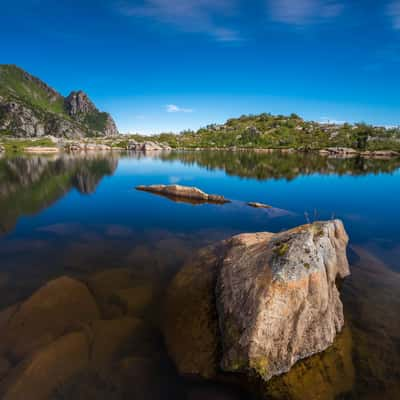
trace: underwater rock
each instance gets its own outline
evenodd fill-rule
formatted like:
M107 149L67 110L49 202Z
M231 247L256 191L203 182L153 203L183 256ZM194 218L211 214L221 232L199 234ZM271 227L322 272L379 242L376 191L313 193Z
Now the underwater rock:
M47 344L80 325L99 318L98 308L87 287L82 283L68 277L62 277L51 281L39 289L29 298L17 306L4 310L0 315L0 324L2 328L0 332L0 353L6 352L12 359L19 360L29 355L35 350Z
M218 333L218 324L215 303L215 286L217 275L217 263L222 247L217 245L200 250L184 267L174 278L168 290L165 307L163 329L166 343L169 354L181 375L199 375L205 378L213 378L218 372L218 348L219 344Z
M211 195L206 193L195 187L190 187L178 185L153 185L147 186L141 185L136 187L137 190L149 192L159 194L167 197L181 199L188 199L190 200L225 204L231 201L219 195Z
M0 380L3 379L4 376L6 376L10 368L10 364L8 360L4 357L0 357Z
M288 373L273 378L269 381L261 385L260 390L264 398L271 400L287 400L285 399L298 400L310 399L317 400L335 400L348 393L352 392L355 380L355 371L352 358L353 350L351 331L346 326L334 342L330 348L323 352L296 363Z
M133 272L126 268L119 268L115 269L111 269L99 272L95 274L88 279L88 285L100 306L102 313L105 318L114 318L128 314L137 316L143 314L152 303L156 294L156 285L149 281L136 276Z
M343 278L349 274L346 250L348 237L340 220L304 225L279 234L267 233L243 234L203 250L176 275L167 294L165 332L167 347L180 373L200 375L207 378L215 376L218 370L256 375L266 381L289 370L299 360L326 350L332 343L344 324L343 309L335 283L337 277Z
M75 375L83 371L88 366L89 358L89 343L84 333L74 332L61 337L52 343L42 348L29 357L15 368L5 380L2 384L2 394L1 398L4 400L18 400L31 399L34 393L34 400L46 400L51 398L51 393Z
M112 366L115 361L120 359L126 354L131 354L136 348L140 346L140 338L147 333L146 325L141 320L136 318L125 317L120 319L110 320L102 320L94 321L90 326L88 330L91 341L91 353L90 362L93 369L99 372L103 372Z

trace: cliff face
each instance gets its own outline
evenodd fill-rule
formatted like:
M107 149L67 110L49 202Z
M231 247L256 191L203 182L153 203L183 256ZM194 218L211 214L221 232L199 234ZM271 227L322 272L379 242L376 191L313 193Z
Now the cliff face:
M12 65L0 65L0 134L6 134L19 137L38 137L46 135L61 137L77 138L87 136L112 136L118 134L118 130L111 116L107 113L99 111L86 94L81 91L73 92L66 98L43 82L17 67Z

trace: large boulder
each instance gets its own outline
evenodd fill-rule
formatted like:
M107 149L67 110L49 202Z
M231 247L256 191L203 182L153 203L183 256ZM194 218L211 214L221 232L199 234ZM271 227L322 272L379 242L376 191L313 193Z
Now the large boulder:
M340 220L305 225L279 234L266 233L246 234L234 237L222 243L202 251L197 259L185 266L174 279L167 295L165 332L167 347L180 372L184 374L193 374L209 377L214 375L218 370L256 375L266 381L289 370L297 361L325 350L333 343L337 333L341 331L344 323L343 309L335 283L337 277L343 278L349 274L346 250L348 237Z
M24 358L40 347L48 344L69 330L73 330L90 321L99 319L100 315L94 299L88 289L83 283L68 277L62 277L49 282L38 290L28 299L16 307L11 307L0 313L0 324L2 328L0 332L0 352L17 361Z

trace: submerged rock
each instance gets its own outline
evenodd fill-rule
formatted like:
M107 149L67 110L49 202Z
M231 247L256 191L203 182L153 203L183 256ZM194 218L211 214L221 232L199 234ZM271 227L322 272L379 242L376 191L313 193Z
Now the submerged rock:
M163 330L168 351L178 370L181 375L199 375L205 378L212 378L216 376L218 369L218 355L219 339L217 315L215 304L215 286L217 275L217 267L219 256L222 250L221 246L214 246L201 250L193 258L175 277L168 290L165 308Z
M299 360L326 350L333 342L337 333L341 331L344 323L342 304L335 283L337 277L343 278L349 274L346 250L348 237L340 220L304 225L279 234L267 233L243 234L204 250L180 271L174 279L167 295L165 334L168 349L180 373L200 375L207 378L214 376L218 370L256 375L267 381L273 377L287 372Z
M34 398L36 400L45 400L50 398L53 391L77 374L83 371L88 366L89 360L89 343L84 333L74 332L61 337L52 343L36 352L15 368L2 384L2 399L7 400L18 400Z
M99 311L94 299L84 284L68 277L62 277L49 282L20 305L11 307L0 313L0 324L2 328L0 334L0 353L5 353L14 360L20 360L31 354L35 350L49 343L62 335L67 331L75 328L80 325L99 318Z
M349 328L345 327L330 348L323 352L296 363L288 373L272 378L270 381L262 383L260 390L265 398L271 400L281 400L285 399L298 400L310 399L317 400L334 400L346 398L344 395L352 392L355 380L355 371L352 358L353 353L352 336Z
M217 203L221 203L221 204L230 202L231 201L219 195L211 195L206 193L195 187L190 187L178 185L153 185L147 186L141 185L136 187L137 190L150 192L162 195L167 197L181 199L187 199L197 201Z
M87 330L91 339L91 356L90 361L92 368L99 373L106 371L112 366L115 361L120 359L126 354L130 354L140 346L142 337L147 333L145 324L141 320L136 318L125 317L120 319L108 320L98 320L89 325Z
M152 304L157 290L156 285L152 282L138 278L128 269L122 267L117 269L111 269L99 272L90 277L87 282L90 289L94 295L98 303L105 318L114 318L123 315L128 314L136 316L145 314L147 310Z

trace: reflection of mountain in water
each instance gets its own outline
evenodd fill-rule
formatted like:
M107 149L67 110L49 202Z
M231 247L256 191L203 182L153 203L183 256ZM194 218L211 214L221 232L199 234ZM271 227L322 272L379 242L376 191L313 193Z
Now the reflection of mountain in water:
M396 158L390 159L367 159L359 157L351 158L330 158L314 153L285 153L277 152L265 153L250 151L190 151L186 152L159 153L157 157L165 161L173 161L178 160L186 164L195 164L210 170L217 169L225 170L226 174L262 180L271 179L293 179L300 175L308 175L316 173L346 175L362 175L380 173L391 173L400 167L400 159Z
M5 158L0 160L0 232L6 232L14 227L19 217L33 214L52 204L74 187L83 194L89 194L93 192L100 181L105 175L111 175L115 170L118 164L118 159L108 155L92 154L94 155L74 156L63 155L55 158L39 157L27 158L19 157L9 159Z

